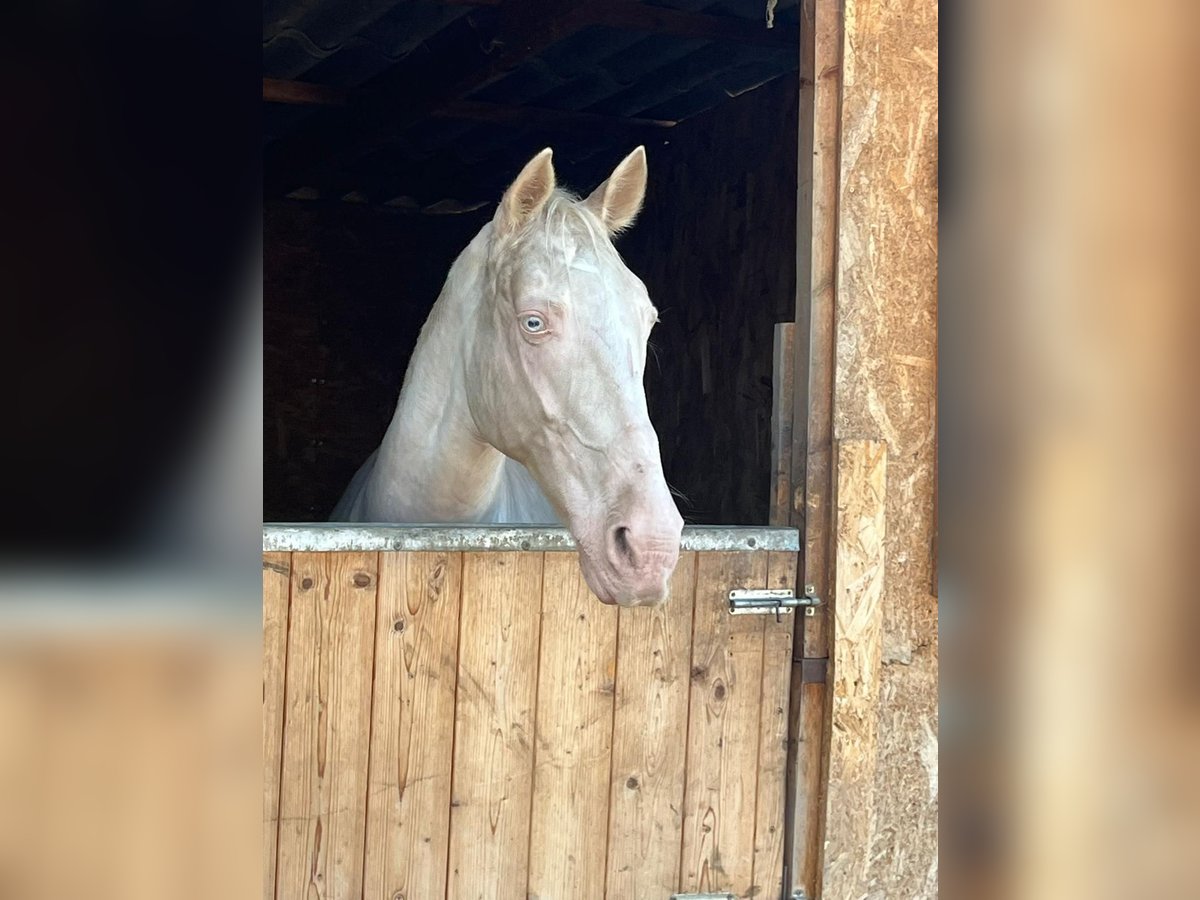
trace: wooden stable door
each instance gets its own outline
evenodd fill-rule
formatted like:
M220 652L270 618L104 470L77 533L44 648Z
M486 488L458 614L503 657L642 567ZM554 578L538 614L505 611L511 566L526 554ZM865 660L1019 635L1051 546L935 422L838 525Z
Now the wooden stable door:
M729 892L738 897L776 898L782 891L784 793L792 616L729 614L730 588L795 588L794 552L683 552L663 608L620 610L602 605L588 592L573 552L341 552L264 554L264 795L265 897L388 900L507 898L511 900L665 900L677 892Z

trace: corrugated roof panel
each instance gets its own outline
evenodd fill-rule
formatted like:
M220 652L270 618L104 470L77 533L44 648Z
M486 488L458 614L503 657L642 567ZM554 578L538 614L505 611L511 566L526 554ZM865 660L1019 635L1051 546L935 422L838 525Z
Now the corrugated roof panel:
M697 39L687 39L670 36L650 35L641 37L631 46L603 61L602 67L626 86L636 83L639 79L652 77L667 65L684 58L706 46L709 42Z
M574 181L604 174L633 144L618 120L630 116L683 120L799 66L799 47L783 49L731 41L712 41L594 25L560 40L468 98L515 108L524 106L594 113L614 118L613 127L579 129L521 124L519 118L506 125L430 117L380 142L369 135L332 145L308 164L327 174L338 171L337 184L356 174L385 194L394 181L393 169L419 169L441 185L457 185L486 197L462 196L463 200L489 199L497 177L549 143L565 168L575 163ZM496 7L473 7L425 0L266 0L264 7L264 75L395 96L399 108L483 65L504 49L489 42L505 13ZM268 104L264 112L264 141L271 142L307 130L310 139L324 128L345 128L354 118L336 110ZM761 22L765 32L766 0L644 0L650 5ZM780 0L774 11L776 23L798 22L799 0ZM278 143L280 159L287 160L292 150ZM383 124L388 117L373 110L371 115Z
M291 1L264 32L263 55L264 75L293 79L309 73L309 80L345 87L356 86L400 61L425 41L471 12L470 7L385 0L358 0L353 4L325 0L315 3Z
M618 83L613 77L603 70L592 69L536 99L537 106L573 111L584 109L622 89L628 85Z

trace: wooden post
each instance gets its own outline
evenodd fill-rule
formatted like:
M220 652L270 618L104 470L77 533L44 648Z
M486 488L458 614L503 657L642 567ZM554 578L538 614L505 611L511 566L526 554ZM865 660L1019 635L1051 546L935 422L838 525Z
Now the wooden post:
M802 337L794 342L794 382L791 522L803 530L802 577L799 585L811 587L818 597L829 597L831 582L830 524L831 520L834 367L835 345L834 315L836 295L842 42L843 27L842 0L803 0L800 48L801 107L798 144L797 261L796 321ZM797 617L793 656L786 829L789 894L800 889L808 899L820 896L821 855L825 804L825 764L828 748L826 692L828 606L821 606L813 617Z
M834 594L831 598L833 632L832 689L829 693L832 732L838 736L830 749L822 896L838 898L866 895L877 754L876 724L880 691L885 560L884 556L887 452L885 443L855 439L838 443L836 514L836 569Z

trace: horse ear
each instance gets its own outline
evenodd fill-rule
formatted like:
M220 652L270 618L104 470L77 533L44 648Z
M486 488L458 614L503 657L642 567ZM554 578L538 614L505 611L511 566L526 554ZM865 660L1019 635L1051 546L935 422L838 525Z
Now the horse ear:
M502 233L511 234L531 219L539 212L551 195L556 185L556 180L552 162L552 150L547 147L530 160L504 194L496 214L497 229Z
M610 177L593 192L583 203L600 219L610 234L614 234L631 225L641 208L644 199L648 172L644 146L639 146L618 165Z

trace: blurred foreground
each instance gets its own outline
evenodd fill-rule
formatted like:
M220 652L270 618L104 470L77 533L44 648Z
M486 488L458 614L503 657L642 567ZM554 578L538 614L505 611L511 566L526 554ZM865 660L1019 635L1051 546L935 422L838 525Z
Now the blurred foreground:
M217 2L196 8L171 0L146 6L55 4L7 9L0 74L7 85L4 146L0 302L0 485L0 898L247 898L260 895L261 696L258 552L261 497L261 294L258 264L260 25L256 8Z
M943 110L948 112L941 201L941 601L945 897L1194 898L1200 890L1200 599L1194 580L1200 542L1197 248L1196 6L1187 2L973 4L943 23Z

